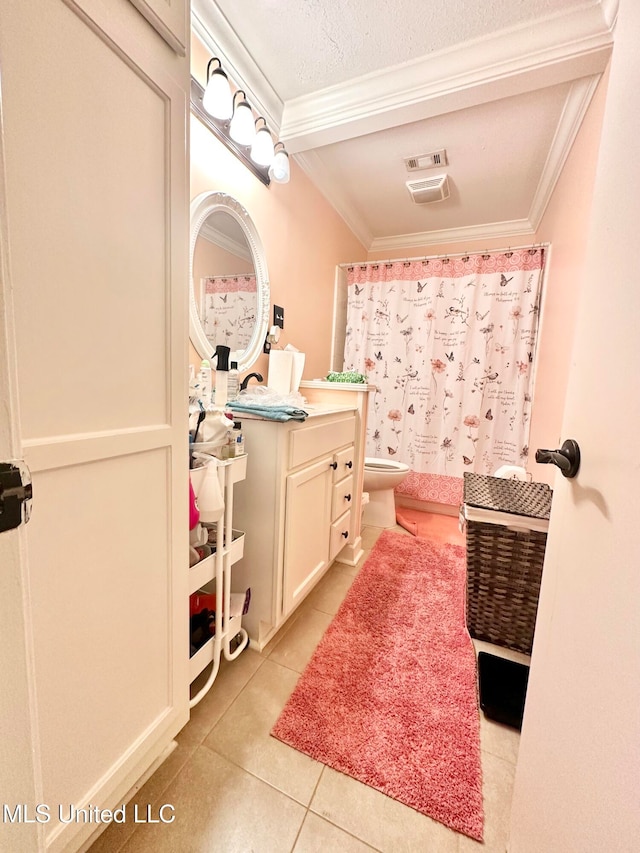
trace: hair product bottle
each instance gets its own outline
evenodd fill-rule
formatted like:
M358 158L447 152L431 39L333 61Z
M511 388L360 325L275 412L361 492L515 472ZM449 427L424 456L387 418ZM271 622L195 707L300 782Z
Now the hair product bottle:
M237 399L239 391L239 374L237 361L230 361L230 369L227 378L227 400L230 402Z
M227 402L227 384L229 368L229 362L230 348L223 345L217 345L215 353L216 362L214 402L216 407L224 408Z

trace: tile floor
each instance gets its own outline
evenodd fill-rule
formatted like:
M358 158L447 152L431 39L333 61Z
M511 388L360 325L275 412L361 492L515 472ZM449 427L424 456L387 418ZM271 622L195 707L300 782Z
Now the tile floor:
M90 848L91 853L250 853L363 853L368 850L389 853L505 853L510 803L519 738L517 731L481 718L481 732L485 817L485 843L481 845L366 786L315 761L271 737L268 733L381 530L367 527L363 532L365 555L356 568L336 563L261 654L249 648L233 663L224 663L211 691L192 712L191 720L177 736L177 748L135 796L139 814L145 814L149 803L155 816L163 803L174 805L176 818L174 824L111 824ZM440 516L434 525L434 539L455 541L457 519ZM523 655L499 652L522 661ZM492 648L486 644L476 643L477 648Z

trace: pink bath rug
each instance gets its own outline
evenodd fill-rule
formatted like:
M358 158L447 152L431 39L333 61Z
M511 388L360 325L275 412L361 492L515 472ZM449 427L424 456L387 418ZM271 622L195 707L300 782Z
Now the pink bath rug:
M392 531L382 532L271 732L277 739L476 840L483 840L483 812L479 717L475 652L465 624L465 550L461 546L433 543Z

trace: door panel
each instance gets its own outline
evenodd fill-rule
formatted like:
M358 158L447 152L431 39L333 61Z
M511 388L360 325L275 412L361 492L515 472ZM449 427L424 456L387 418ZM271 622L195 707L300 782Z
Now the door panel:
M22 393L20 404L24 440L167 422L167 323L170 160L166 126L170 121L170 94L159 89L62 3L47 3L51 14L33 22L30 33L38 62L18 49L8 52L5 94L8 105L28 95L29 109L16 110L7 124L6 155L11 166L6 183L9 201L20 388L38 388L38 394Z
M188 198L186 169L188 64L174 56L127 1L45 0L37 5L10 0L3 4L0 38L9 238L15 306L18 388L23 454L33 473L33 517L23 533L30 592L26 607L32 621L39 743L41 748L43 802L113 807L188 720L187 611L188 484L186 403ZM75 849L96 827L52 821L45 828L47 849Z
M32 612L35 625L35 650L38 702L46 711L40 715L46 802L76 803L129 750L140 735L168 712L172 699L167 675L173 668L170 614L173 594L167 570L170 541L168 533L171 508L166 491L169 468L166 448L39 473L37 481L37 508L28 526L29 558L35 581L32 586ZM88 752L78 751L78 744L92 744ZM114 707L126 703L114 720Z

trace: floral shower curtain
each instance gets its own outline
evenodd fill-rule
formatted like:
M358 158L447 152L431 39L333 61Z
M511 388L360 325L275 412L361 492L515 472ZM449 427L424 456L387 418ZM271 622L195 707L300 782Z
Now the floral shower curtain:
M256 314L257 287L255 274L246 275L208 277L201 280L201 298L200 315L204 331L213 348L218 344L223 344L240 351L246 349L252 336Z
M461 495L461 478L464 471L493 474L502 464L526 465L544 250L535 247L499 253L361 265L349 267L345 369L363 372L377 389L370 399L366 455L391 458L407 463L414 473L405 481L404 492L423 499L457 503Z

